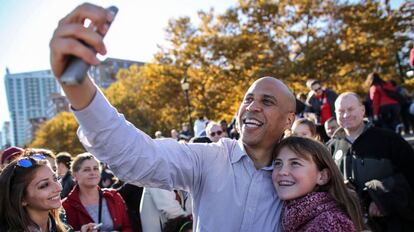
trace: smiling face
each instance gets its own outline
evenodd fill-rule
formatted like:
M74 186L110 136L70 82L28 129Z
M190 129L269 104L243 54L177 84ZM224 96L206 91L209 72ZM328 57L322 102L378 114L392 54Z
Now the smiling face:
M311 88L315 94L317 96L321 96L323 94L323 90L319 82L317 82L311 86Z
M34 174L33 178L27 187L25 191L25 195L22 201L22 204L31 216L34 212L34 215L39 212L43 212L59 208L61 204L60 194L62 190L62 186L58 181L56 175L48 165L45 165L38 167Z
M290 128L294 120L295 98L286 86L280 81L274 78L266 77L258 80L249 88L239 109L238 114L238 120L240 132L240 137L245 147L250 148L269 149L270 152L275 145L276 145L286 129Z
M352 93L346 93L343 95L341 94L338 98L335 103L335 108L337 120L339 125L345 129L345 131L350 132L356 131L365 125L363 122L365 111L365 107L361 103L356 95Z
M101 176L99 163L94 159L87 159L82 162L82 163L79 170L73 173L76 180L79 185L79 186L88 187L96 187L99 183Z
M287 147L282 147L275 160L275 164L272 176L272 180L277 193L282 200L291 200L302 197L311 192L313 192L318 185L326 184L326 177L323 171L319 171L316 165L312 160L310 155L303 157L297 154Z

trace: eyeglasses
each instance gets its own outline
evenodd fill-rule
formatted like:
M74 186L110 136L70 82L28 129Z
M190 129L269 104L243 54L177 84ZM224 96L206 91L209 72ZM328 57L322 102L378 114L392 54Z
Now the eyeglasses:
M43 154L38 153L31 155L32 156L22 158L17 161L17 166L24 168L29 168L33 166L34 166L34 160L37 161L46 160L46 158Z
M212 132L211 131L210 136L214 137L216 134L219 136L224 132L220 131L217 131L216 132Z

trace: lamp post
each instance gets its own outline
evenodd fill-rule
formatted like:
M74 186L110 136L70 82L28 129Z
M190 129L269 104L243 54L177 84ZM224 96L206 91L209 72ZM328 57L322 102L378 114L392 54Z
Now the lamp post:
M193 134L192 127L193 126L192 123L191 112L191 108L189 96L189 88L190 86L187 80L187 76L185 76L181 81L181 87L184 92L186 101L188 114L189 120L189 129L191 133L192 134Z

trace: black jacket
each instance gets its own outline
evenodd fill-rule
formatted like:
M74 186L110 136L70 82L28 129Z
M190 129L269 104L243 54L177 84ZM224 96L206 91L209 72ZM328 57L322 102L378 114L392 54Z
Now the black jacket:
M410 144L399 135L391 131L371 126L367 126L367 129L351 144L346 138L343 129L338 130L328 144L334 159L343 174L344 174L343 166L343 162L346 154L350 155L354 155L359 158L386 159L390 160L396 172L402 173L406 178L413 190L414 188L414 171L412 170L414 162L414 152ZM341 152L338 150L342 150L343 155L339 157Z
M352 143L347 139L343 129L338 130L328 144L334 159L345 179L350 181L356 188L357 192L363 203L363 207L366 211L370 203L374 201L386 217L369 219L371 220L374 231L414 231L414 173L411 169L414 162L414 152L411 146L399 135L391 131L369 126L367 126L364 132Z
M68 171L62 178L60 181L62 186L61 199L64 199L71 191L75 185L75 183L72 176L70 171Z
M310 95L309 95L306 101L306 105L305 112L310 112L315 113L318 117L318 122L320 122L321 110L322 102L318 100L314 93ZM324 89L323 92L323 97L326 97L328 103L330 107L332 117L333 116L335 116L335 106L334 106L337 95L333 90L328 89Z

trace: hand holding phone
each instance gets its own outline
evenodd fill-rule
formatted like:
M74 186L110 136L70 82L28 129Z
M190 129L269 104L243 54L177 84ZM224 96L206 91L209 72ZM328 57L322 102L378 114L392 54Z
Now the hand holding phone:
M60 79L61 82L66 85L77 85L82 83L85 77L90 66L91 65L87 63L81 59L76 57L72 57L67 67L63 73ZM115 19L115 17L118 11L118 7L112 6L106 9L111 12L113 13ZM111 22L108 22L108 27L110 26ZM94 49L89 46L88 47L90 48L94 50Z
M96 224L94 223L90 223L86 224L82 225L82 226L79 232L95 232L97 231L102 227L103 223Z
M98 230L102 227L103 223L97 223L99 224L95 224L92 229L94 230Z

